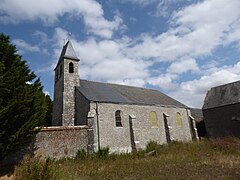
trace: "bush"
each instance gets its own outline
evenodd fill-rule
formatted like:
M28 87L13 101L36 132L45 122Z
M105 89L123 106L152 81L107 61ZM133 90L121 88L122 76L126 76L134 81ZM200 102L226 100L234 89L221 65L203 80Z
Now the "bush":
M89 156L89 154L83 149L77 151L75 159L80 160L84 160L88 158Z
M109 147L102 147L104 148L100 148L96 153L96 154L98 158L103 158L104 159L109 156Z
M54 161L47 159L46 162L42 161L38 159L27 157L21 163L16 169L15 174L16 179L20 179L24 177L31 180L51 179L54 177L61 177L61 173L55 168L53 167Z
M159 143L158 145L157 142L153 141L151 141L147 144L145 152L157 151L160 147Z

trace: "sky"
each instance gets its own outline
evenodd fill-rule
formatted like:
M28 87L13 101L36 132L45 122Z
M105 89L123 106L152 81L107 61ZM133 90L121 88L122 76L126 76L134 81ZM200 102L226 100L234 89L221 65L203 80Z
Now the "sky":
M67 40L71 41L78 57L80 59L79 70L80 78L95 81L122 84L156 89L191 107L201 108L207 91L212 87L231 82L240 80L240 0L119 0L11 0L0 0L0 32L9 35L12 43L16 46L23 60L26 60L30 68L40 79L44 88L44 92L53 97L54 79L54 69L60 55L62 47Z

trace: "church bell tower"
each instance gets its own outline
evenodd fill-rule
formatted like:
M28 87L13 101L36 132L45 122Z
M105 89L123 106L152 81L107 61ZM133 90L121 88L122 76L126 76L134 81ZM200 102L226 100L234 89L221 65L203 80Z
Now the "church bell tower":
M59 60L54 70L55 72L54 95L53 110L53 114L52 125L55 126L74 126L75 116L75 88L76 86L80 86L80 81L78 73L78 64L80 60L77 57L72 45L70 41L67 41L67 42L63 47Z

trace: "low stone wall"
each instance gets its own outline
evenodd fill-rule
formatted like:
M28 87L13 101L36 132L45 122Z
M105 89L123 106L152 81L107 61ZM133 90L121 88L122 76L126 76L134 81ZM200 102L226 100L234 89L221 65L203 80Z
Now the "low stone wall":
M32 142L27 145L16 152L10 155L4 160L0 162L0 170L2 166L6 166L10 165L15 164L23 160L24 156L28 155L31 157L37 157L43 160L49 157L50 158L59 159L65 157L75 158L77 151L83 149L91 153L92 151L92 147L91 143L93 143L93 133L92 129L87 126L70 126L66 127L62 126L55 126L53 127L43 127L36 135Z
M58 159L64 157L75 157L77 151L81 149L85 149L87 152L88 140L88 127L86 126L77 126L69 127L57 126L55 127L46 127L42 128L40 132L36 135L36 138L34 144L34 156L37 157L46 158L48 157Z

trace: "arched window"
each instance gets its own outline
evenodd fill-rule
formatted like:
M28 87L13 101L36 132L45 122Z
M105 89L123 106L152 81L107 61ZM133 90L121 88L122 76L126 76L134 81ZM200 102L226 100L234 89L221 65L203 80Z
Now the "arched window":
M69 73L74 73L74 66L72 62L70 62L69 65Z
M115 117L116 127L123 127L123 121L122 123L123 118L122 120L123 115L122 111L118 110L115 112Z
M150 114L151 121L152 123L152 127L155 128L158 126L157 121L157 116L155 111L151 111Z
M176 114L176 122L178 127L182 127L182 118L180 113L178 111Z

